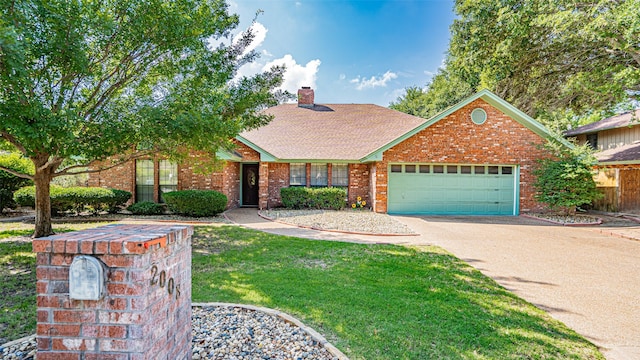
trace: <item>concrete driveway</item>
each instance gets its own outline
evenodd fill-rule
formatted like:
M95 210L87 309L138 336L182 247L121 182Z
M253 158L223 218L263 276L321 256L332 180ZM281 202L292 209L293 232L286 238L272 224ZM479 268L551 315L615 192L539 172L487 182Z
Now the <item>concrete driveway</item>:
M617 360L640 359L640 241L605 234L615 232L640 235L640 228L608 228L565 227L546 224L542 222L521 217L395 217L421 234L419 243L430 243L444 248L479 270L522 298L534 304L596 344L607 358Z

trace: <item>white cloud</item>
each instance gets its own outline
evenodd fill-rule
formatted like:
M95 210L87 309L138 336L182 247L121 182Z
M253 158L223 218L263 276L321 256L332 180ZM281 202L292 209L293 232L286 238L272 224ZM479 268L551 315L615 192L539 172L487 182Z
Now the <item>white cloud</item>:
M284 65L286 69L284 76L283 83L279 88L295 94L300 87L305 86L309 86L315 89L316 85L317 75L321 61L317 59L309 61L306 65L298 64L291 54L287 54L280 58L265 62L264 58L273 58L273 56L267 49L261 49L260 53L262 57L257 59L250 63L246 64L239 69L235 79L238 79L244 76L249 77L254 75L260 72L267 71L274 66ZM260 23L256 22L252 24L251 29L255 36L253 41L250 46L246 49L245 53L256 49L262 45L267 36L268 30L265 26ZM237 34L232 41L237 41L242 34Z
M254 33L254 38L250 45L245 49L243 55L248 53L248 52L252 51L261 46L265 39L267 34L268 30L265 26L258 22L254 22L249 28ZM243 33L239 33L234 37L233 41L234 43L239 40Z
M321 61L317 59L309 61L306 65L298 64L291 54L287 54L283 57L272 61L264 65L263 71L267 70L273 66L280 65L286 65L286 70L283 83L280 88L295 94L302 86L309 86L313 89L317 88L316 83L317 75Z
M388 82L399 77L395 72L388 71L380 77L373 76L369 79L358 77L351 80L350 79L350 83L357 84L356 87L359 90L378 87L386 87Z

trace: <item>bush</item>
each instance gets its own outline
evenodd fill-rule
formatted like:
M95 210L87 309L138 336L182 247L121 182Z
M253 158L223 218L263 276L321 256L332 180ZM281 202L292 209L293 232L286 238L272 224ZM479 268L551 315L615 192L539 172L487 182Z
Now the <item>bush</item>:
M195 217L199 217L214 216L224 211L226 207L228 199L225 195L219 192L211 190L183 190L181 191L175 191L164 193L163 197L170 211L177 214Z
M32 183L32 181L27 179L21 178L4 171L0 170L0 213L5 208L13 208L17 205L13 198L14 192L19 189ZM17 153L7 153L5 154L0 154L0 166L22 173L29 174L33 174L34 171L33 164L29 159L23 157Z
M163 205L159 204L149 201L145 201L143 202L135 203L127 207L127 210L136 215L158 215L163 214L165 210Z
M113 196L112 200L106 203L107 208L105 210L111 213L117 212L119 208L123 208L126 203L131 199L132 193L123 190L115 189L111 189L113 193Z
M114 213L118 208L123 206L131 197L131 193L126 191L121 190L92 187L79 187L63 188L58 186L52 185L50 189L51 207L53 213L59 213L65 211L72 210L79 212L89 208L93 211L106 210ZM35 186L28 186L16 191L14 195L14 200L22 206L35 206Z
M322 209L339 210L345 207L346 190L339 188L316 188L294 187L280 189L281 198L284 206L293 209Z
M570 213L575 212L576 207L591 203L603 195L598 191L593 176L592 167L596 162L592 155L592 151L586 146L582 146L571 149L549 143L547 147L555 157L540 160L538 166L533 173L537 178L533 184L537 191L535 199L546 204L552 209Z

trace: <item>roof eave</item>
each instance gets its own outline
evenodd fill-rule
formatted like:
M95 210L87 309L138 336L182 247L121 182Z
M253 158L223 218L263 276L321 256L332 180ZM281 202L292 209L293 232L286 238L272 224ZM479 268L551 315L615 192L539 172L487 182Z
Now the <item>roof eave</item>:
M260 161L265 162L277 162L278 160L276 157L268 152L247 139L239 135L237 137L236 135L236 140L240 141L241 142L250 148L254 150L260 154Z
M216 153L216 158L220 159L221 160L229 161L238 162L242 160L242 157L238 154L236 152L232 152L225 150L219 149Z
M610 161L598 161L597 165L635 165L640 164L640 159L635 159L637 160L630 160Z

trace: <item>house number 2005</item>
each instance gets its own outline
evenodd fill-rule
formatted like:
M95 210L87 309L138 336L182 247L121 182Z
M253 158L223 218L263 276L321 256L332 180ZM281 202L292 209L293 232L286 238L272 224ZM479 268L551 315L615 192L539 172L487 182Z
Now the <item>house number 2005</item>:
M161 288L167 288L167 292L172 297L174 293L177 300L181 294L180 288L180 284L175 284L174 278L167 279L166 271L162 269L159 273L157 265L153 265L151 269L151 273L152 275L150 283L151 286L158 286Z

